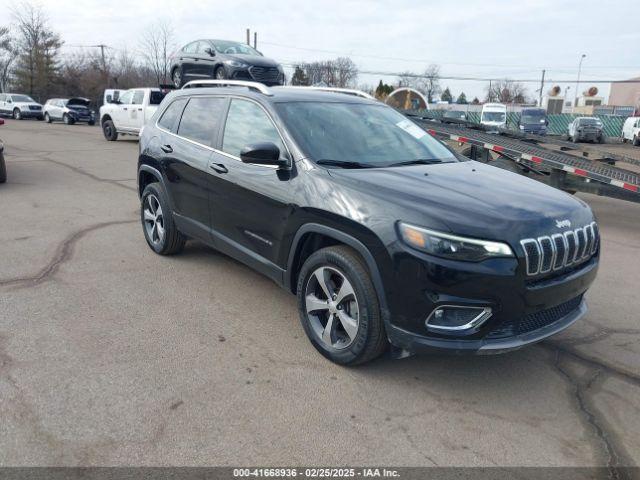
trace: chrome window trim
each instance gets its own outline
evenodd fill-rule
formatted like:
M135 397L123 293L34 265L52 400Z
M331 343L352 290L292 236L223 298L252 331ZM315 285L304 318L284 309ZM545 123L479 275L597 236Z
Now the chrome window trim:
M555 262L556 254L555 244L552 240L550 236L542 236L537 238L537 242L539 246L540 256L540 261L539 263L540 269L538 273L547 273L551 271ZM550 265L548 269L544 270L542 269L544 262L544 250L541 241L544 240L548 240L551 244L552 257Z
M536 239L530 238L528 239L524 239L520 241L523 248L526 264L526 272L528 276L537 275L540 271L542 259L542 255L541 248L539 244ZM528 254L525 245L533 242L537 250L538 254L538 264L536 270L531 273L530 266L531 266Z
M167 130L159 125L160 120L171 104L183 97L180 96L167 105L158 115L154 125L158 130L185 141L242 163L242 160L238 157L223 151L187 138ZM293 157L287 145L281 132L272 116L260 103L252 99L245 97L233 95L212 94L188 96L188 100L195 97L206 98L214 98L231 99L235 98L252 102L259 106L265 112L275 128L278 134L291 162L293 163ZM248 165L269 169L276 169L279 167L268 165L263 165L248 163ZM184 108L187 109L188 101ZM225 127L227 117L225 115ZM228 114L228 109L226 113Z
M492 311L491 307L486 307L458 305L443 304L438 306L430 313L425 322L427 329L443 331L461 331L476 327L486 322L492 315ZM453 327L434 325L429 323L436 311L443 308L471 309L480 310L480 313L470 321L464 325Z

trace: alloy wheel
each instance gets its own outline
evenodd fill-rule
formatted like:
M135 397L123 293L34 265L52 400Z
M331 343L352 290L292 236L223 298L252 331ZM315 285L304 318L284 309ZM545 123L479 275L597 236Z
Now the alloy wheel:
M216 71L216 79L224 79L226 78L224 69L221 67L219 67Z
M147 235L151 242L155 245L159 245L164 242L165 234L165 226L162 208L158 199L154 194L148 194L143 203L144 224Z
M325 346L339 350L349 347L356 338L359 327L359 307L353 286L343 273L332 267L324 266L314 271L307 282L305 293L305 303L307 315L312 329L318 338Z
M179 69L176 69L173 74L173 81L174 85L176 88L180 88L181 86L181 73Z

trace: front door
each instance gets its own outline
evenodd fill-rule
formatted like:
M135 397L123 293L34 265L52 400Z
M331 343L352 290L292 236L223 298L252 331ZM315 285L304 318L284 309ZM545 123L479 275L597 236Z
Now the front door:
M212 155L210 169L210 206L213 230L216 240L251 257L256 255L280 267L284 266L278 256L290 210L291 186L288 174L281 175L274 167L246 164L240 161L240 150L247 145L259 142L273 142L279 147L283 158L288 158L289 154L279 133L267 112L257 103L246 99L232 98L222 136L218 146L220 150ZM264 266L264 262L258 258L258 263ZM267 268L263 273L270 274Z
M143 108L145 92L144 90L134 90L133 96L124 116L124 126L128 129L134 131L139 131L143 124L144 116Z

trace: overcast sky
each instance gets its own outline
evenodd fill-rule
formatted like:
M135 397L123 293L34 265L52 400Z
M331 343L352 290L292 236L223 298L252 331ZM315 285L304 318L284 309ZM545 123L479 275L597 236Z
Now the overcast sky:
M125 47L135 52L138 48L140 29L158 19L172 21L179 46L197 38L220 38L244 41L246 27L258 32L258 50L283 63L331 58L341 55L350 56L362 71L379 72L423 71L430 62L440 64L442 76L487 77L521 79L539 79L544 67L548 81L575 80L580 55L585 52L582 79L622 79L640 76L640 25L637 0L600 0L596 1L528 0L505 1L493 0L398 0L388 1L313 0L229 1L199 0L49 0L40 2L50 17L51 27L60 33L66 45L63 51L67 54L77 50L73 45L108 44L116 51ZM483 97L487 82L451 80L443 79L442 86L449 86L455 97L463 89L470 101L474 96ZM359 84L376 84L380 79L392 83L396 77L377 74L360 74ZM2 0L0 26L12 23L8 7L21 3L15 0ZM526 83L531 96L539 85ZM608 93L608 85L597 85L603 93ZM561 84L570 87L570 96L575 91L575 84Z

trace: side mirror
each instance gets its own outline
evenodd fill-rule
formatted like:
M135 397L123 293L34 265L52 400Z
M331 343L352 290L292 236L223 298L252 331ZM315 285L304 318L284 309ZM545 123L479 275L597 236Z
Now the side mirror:
M206 47L208 48L205 48L204 52L213 57L214 55L215 57L216 53L214 49L210 47Z
M275 166L281 168L289 167L289 161L285 159L280 159L280 150L273 142L262 142L258 143L250 144L242 148L240 156L242 162L261 165Z

